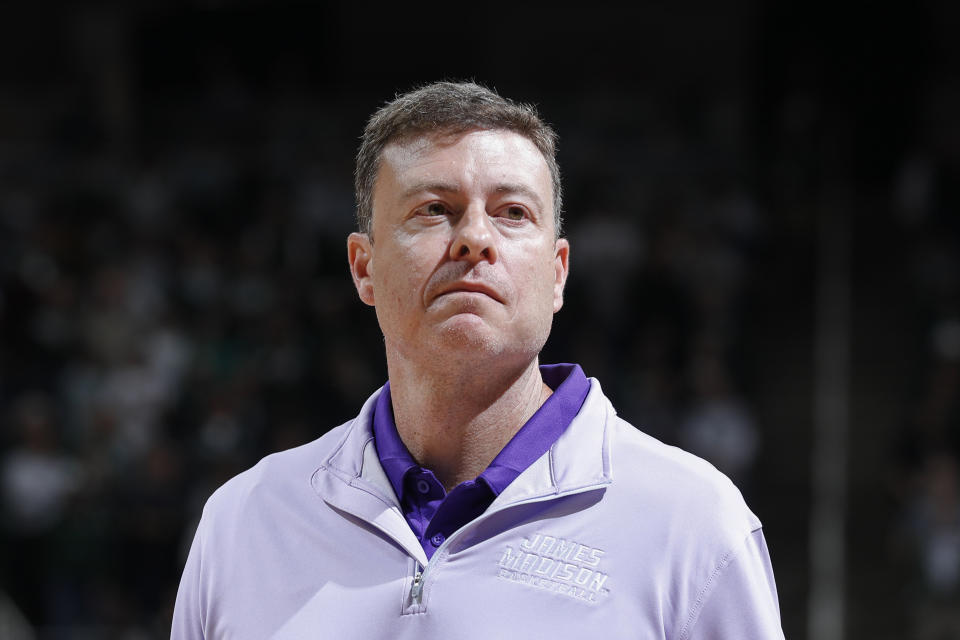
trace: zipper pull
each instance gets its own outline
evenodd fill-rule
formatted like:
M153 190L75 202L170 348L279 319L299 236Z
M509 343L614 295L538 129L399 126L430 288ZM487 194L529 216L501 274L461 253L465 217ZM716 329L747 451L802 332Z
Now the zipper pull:
M423 569L421 565L417 563L411 591L411 598L415 604L420 605L421 603L423 584L422 576L423 574Z

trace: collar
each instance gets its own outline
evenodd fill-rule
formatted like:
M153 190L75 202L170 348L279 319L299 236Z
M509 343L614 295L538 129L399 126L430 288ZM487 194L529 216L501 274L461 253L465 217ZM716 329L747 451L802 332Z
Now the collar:
M490 489L494 497L499 495L515 478L550 448L577 415L590 389L590 384L579 365L564 363L540 366L541 377L554 392L517 432L476 480L484 482ZM408 474L423 469L412 457L399 436L393 415L389 381L384 386L374 406L372 425L375 443L380 462L396 495L402 504L408 487L405 479Z
M375 404L383 389L381 388L368 398L357 417L343 426L331 453L324 457L309 480L314 492L332 507L365 521L393 539L411 555L425 565L427 560L419 541L406 522L394 491L380 462L374 442L372 422ZM519 503L551 499L604 487L612 482L610 443L616 412L605 396L597 380L589 377L590 389L579 413L548 451L525 470L496 498L487 513Z

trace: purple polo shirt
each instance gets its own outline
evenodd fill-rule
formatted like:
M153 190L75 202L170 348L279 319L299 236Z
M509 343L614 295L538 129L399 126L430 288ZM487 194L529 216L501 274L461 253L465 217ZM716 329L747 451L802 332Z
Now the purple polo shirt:
M394 420L389 382L385 385L374 406L373 431L380 462L399 500L406 519L429 558L450 534L485 511L493 501L516 477L549 449L577 415L589 391L590 385L581 368L574 364L540 365L541 376L553 393L531 418L526 422L480 475L474 480L461 483L448 493L432 472L416 463L400 438Z

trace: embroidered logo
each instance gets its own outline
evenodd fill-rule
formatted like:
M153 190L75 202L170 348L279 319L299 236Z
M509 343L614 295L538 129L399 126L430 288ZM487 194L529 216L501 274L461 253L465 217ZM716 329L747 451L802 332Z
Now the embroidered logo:
M517 547L506 546L498 562L498 577L557 593L593 604L610 592L605 586L608 575L601 570L601 560L605 551L570 540L537 533L530 539L525 538Z

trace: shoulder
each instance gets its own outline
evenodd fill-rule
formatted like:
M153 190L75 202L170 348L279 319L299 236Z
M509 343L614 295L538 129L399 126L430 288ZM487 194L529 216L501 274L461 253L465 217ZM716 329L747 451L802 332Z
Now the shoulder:
M204 507L203 520L209 524L212 519L233 519L248 510L250 506L276 499L287 501L312 492L311 477L341 444L353 420L332 429L315 440L297 447L267 455L252 467L233 477L213 492Z
M613 486L636 505L644 507L648 515L660 520L672 530L686 532L699 538L710 537L722 548L737 545L751 532L761 528L760 521L747 506L739 490L727 477L706 461L676 447L667 445L644 433L615 415L611 427L611 463L613 470Z
M740 629L729 621L729 611L735 609L744 629L769 628L770 632L721 633L723 637L783 637L775 633L779 625L774 584L759 519L747 506L740 492L730 480L709 463L676 447L667 445L643 433L616 416L611 427L611 460L613 475L609 494L619 521L632 521L630 540L643 542L641 571L655 580L672 605L664 613L682 638L697 637L688 635L694 624L705 634L723 628ZM704 603L715 599L719 604L708 609L705 623L696 624ZM719 616L710 612L718 607L723 610Z
M205 505L201 525L217 514L242 514L245 506L253 504L262 507L266 501L267 506L276 507L278 502L292 506L295 501L309 501L317 496L310 483L317 470L327 464L343 449L362 451L362 447L356 446L370 437L370 424L374 405L381 392L382 387L368 397L356 417L332 429L312 442L264 457L254 466L229 480L212 494ZM269 513L271 509L261 509L261 513ZM343 446L349 441L355 446ZM360 460L351 460L356 466Z

